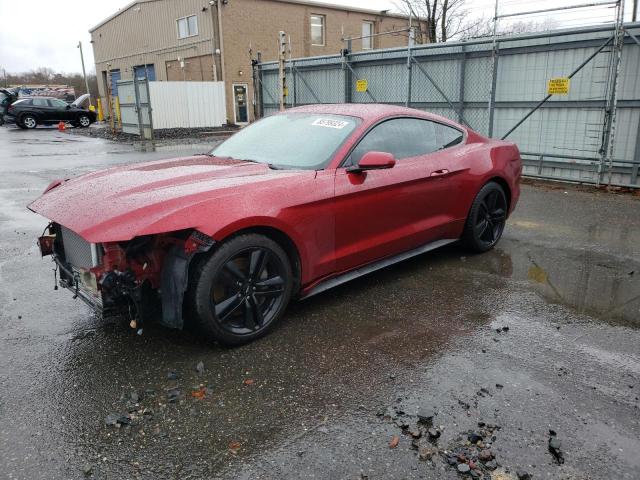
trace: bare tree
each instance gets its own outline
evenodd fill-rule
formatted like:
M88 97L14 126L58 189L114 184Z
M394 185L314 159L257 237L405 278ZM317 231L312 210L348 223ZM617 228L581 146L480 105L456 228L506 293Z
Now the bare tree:
M83 76L79 73L71 73L57 72L47 67L41 67L27 72L11 73L6 71L6 83L13 86L30 85L45 85L52 84L67 85L73 87L77 95L85 93L86 89ZM97 86L97 80L95 74L88 74L89 87L95 95L98 91Z
M455 39L461 40L493 35L493 16L488 18L484 15L472 15L466 5L466 0L401 0L395 6L406 13L418 16L426 20L426 30L416 31L416 38L421 43L444 42ZM502 35L533 32L550 30L558 27L557 21L551 17L538 21L517 21L498 25L498 34Z
M559 28L559 22L550 16L540 21L525 21L521 20L508 23L498 24L497 35L506 35L530 33L547 31ZM467 39L483 37L488 37L493 35L493 25L492 20L489 20L476 24L474 28L469 29L465 34L460 36L460 39Z
M426 30L417 32L418 40L424 43L445 42L445 41L463 36L468 32L478 28L481 23L486 21L482 18L469 19L468 10L465 8L466 0L402 0L402 3L398 3L396 6L407 14L414 14L426 20Z

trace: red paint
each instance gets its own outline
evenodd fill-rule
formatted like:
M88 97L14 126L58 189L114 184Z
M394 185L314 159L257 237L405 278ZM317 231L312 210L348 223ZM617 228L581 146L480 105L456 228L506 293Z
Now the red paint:
M517 147L512 143L488 139L447 119L420 111L393 106L344 104L300 107L296 111L352 115L362 118L362 122L337 152L324 171L273 171L265 165L200 156L152 162L108 169L51 185L46 193L29 205L30 209L74 231L90 242L106 244L108 267L124 268L126 261L112 242L129 240L137 236L195 229L219 241L240 230L257 227L267 227L279 230L290 238L296 246L301 261L303 290L307 290L321 279L440 238L458 238L474 196L487 181L497 177L509 187L511 213L518 200L521 162ZM388 168L351 172L339 166L352 147L370 127L383 119L396 116L408 116L434 120L462 129L467 137L462 144L421 157L403 160ZM147 267L145 275L155 285L161 268L164 246ZM188 251L197 247L188 243L183 247Z

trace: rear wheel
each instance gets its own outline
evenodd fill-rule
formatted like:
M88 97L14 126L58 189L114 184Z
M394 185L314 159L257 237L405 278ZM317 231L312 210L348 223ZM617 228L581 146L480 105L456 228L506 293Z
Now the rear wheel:
M32 115L28 114L23 116L22 116L20 120L19 125L22 126L27 129L32 129L36 128L37 124L37 119Z
M225 242L208 257L197 264L191 274L189 290L187 294L187 305L200 329L211 338L224 344L232 346L244 344L263 336L283 314L292 295L293 277L291 266L287 255L277 243L265 236L254 234L236 236Z
M501 237L505 226L508 207L505 193L501 186L494 182L490 182L484 185L474 200L468 215L463 234L462 239L463 244L472 250L479 252L484 252L489 250L497 244Z

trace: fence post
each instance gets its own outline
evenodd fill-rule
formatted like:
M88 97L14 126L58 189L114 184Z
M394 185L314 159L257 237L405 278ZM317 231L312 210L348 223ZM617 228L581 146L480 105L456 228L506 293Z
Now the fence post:
M488 109L488 137L491 137L493 133L493 115L495 96L497 53L497 28L499 4L499 0L495 0L495 5L493 23L492 45L491 56L491 68L492 72L491 89L489 94Z
M459 82L459 101L458 122L462 123L464 109L465 87L466 65L467 58L466 49L466 45L463 44L461 48L462 53L460 69Z
M617 113L618 88L622 50L625 38L623 22L624 6L624 0L619 0L617 7L617 13L615 39L612 52L613 56L613 60L610 74L612 79L609 83L611 90L610 98L608 102L608 112L609 116L608 127L606 134L606 147L603 152L603 157L600 163L601 165L606 162L608 163L608 186L611 186L613 170L613 158L615 147L616 117ZM601 168L600 166L597 181L597 186L599 186L601 174Z
M149 84L149 80L146 74L146 66L145 69L145 84L147 100L147 110L149 121L150 135L150 139L153 140L154 136L153 120L152 111L152 106L151 102Z
M286 40L285 42L286 35L284 31L280 31L279 34L279 107L280 111L285 111L285 98L287 94L286 87L285 61L286 47Z
M497 73L499 58L499 42L496 42L493 49L492 74L491 87L489 105L488 133L489 138L493 136L494 124L495 103L497 80Z
M257 73L256 71L258 81L259 89L259 94L257 103L258 107L257 117L261 119L264 115L264 89L263 80L262 59L261 52L257 52L257 66L256 64Z
M352 103L352 89L353 81L352 70L349 65L352 46L352 40L347 38L346 43L346 47L343 51L343 60L344 82L344 103Z
M407 95L405 105L406 107L410 107L411 103L412 91L412 68L413 64L412 59L412 49L414 42L414 29L410 28L409 32L409 36L407 52Z
M135 105L138 121L139 133L141 138L145 138L144 130L144 126L142 116L140 101L140 94L138 80L137 75L134 74L133 81L134 85L134 89Z
M295 107L297 103L297 70L295 67L295 61L290 59L291 64L292 88L292 92L289 92L292 100L292 107Z

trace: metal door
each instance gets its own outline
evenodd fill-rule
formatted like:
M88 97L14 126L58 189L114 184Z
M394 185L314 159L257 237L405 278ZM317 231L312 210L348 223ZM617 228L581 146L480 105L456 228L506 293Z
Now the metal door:
M134 66L134 74L136 78L146 78L150 81L155 81L155 69L153 64L147 64L145 65Z
M110 72L111 96L113 97L117 97L118 95L118 87L117 82L121 79L121 74L119 68L118 70L111 70Z
M234 106L234 110L235 124L244 124L248 123L248 107L247 94L248 86L246 83L238 84L234 83L232 86L233 90Z

